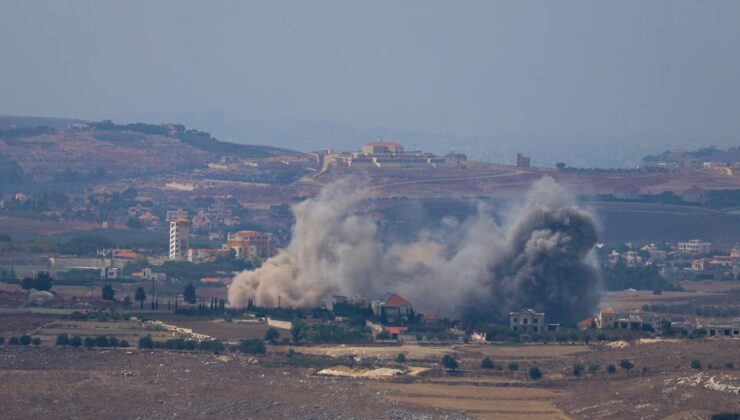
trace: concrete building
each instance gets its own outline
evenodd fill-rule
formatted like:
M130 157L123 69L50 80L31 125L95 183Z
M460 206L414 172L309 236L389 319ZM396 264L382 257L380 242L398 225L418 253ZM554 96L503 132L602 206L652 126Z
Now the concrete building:
M408 301L399 295L394 293L388 293L379 300L371 302L371 306L374 314L378 316L385 316L387 322L391 323L403 320L408 320L412 313L412 304Z
M708 195L707 191L699 187L695 186L688 189L683 192L681 196L684 201L690 203L697 203L702 204L706 202Z
M705 242L699 239L694 239L684 242L679 242L677 248L678 252L683 254L692 255L706 255L710 253L712 244L709 242Z
M536 311L532 309L524 309L517 312L510 312L510 327L512 331L526 333L538 333L547 331L547 327L545 323L545 314Z
M187 260L189 245L189 223L187 219L180 217L170 222L169 249L169 259L173 261L183 261Z
M257 257L264 259L271 257L275 254L272 234L268 233L253 231L240 231L227 234L227 242L224 248L228 251L234 251L235 257L241 259L252 259Z
M205 263L212 262L221 257L225 257L229 255L229 250L225 249L194 248L188 249L187 258L188 261L194 263Z
M166 213L166 220L167 222L171 222L178 218L183 218L187 219L188 217L188 213L186 210L178 209L176 210L168 210Z
M734 338L740 337L740 323L735 323L731 324L709 324L706 328L708 337L729 337L727 338L736 337Z
M530 167L530 157L525 156L521 153L517 153L516 156L516 162L515 160L516 167Z
M404 147L400 144L396 142L390 141L375 141L366 144L362 146L362 152L367 155L380 154L400 154L404 152Z

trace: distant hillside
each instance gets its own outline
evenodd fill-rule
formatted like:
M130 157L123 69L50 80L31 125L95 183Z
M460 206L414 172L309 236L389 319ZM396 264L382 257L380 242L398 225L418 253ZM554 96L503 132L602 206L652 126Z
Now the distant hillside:
M121 125L109 121L97 122L34 117L0 117L0 177L4 178L1 187L8 187L25 181L44 182L93 182L131 177L138 178L161 174L205 168L208 164L226 159L268 159L280 156L300 156L299 152L268 146L235 144L218 140L208 133L190 129L178 124L157 125L140 123Z

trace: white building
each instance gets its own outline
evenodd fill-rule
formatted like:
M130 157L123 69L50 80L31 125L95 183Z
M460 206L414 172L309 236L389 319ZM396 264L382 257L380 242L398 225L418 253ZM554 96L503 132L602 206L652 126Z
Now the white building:
M679 253L691 255L708 255L711 251L711 242L705 242L699 239L693 239L686 242L679 242L677 248Z
M169 249L169 259L175 261L187 261L189 243L189 223L187 219L183 218L177 218L170 222Z
M545 314L536 311L532 309L524 309L517 312L510 312L510 327L513 332L522 332L527 333L531 332L538 333L546 331L545 318Z

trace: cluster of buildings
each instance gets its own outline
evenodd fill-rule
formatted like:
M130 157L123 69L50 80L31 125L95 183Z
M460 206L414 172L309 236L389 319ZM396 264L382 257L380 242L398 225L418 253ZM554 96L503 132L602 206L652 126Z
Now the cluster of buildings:
M325 150L313 153L318 157L322 171L332 166L359 169L419 169L463 167L467 159L464 154L452 153L445 156L438 156L430 153L419 151L408 151L399 143L392 141L378 140L363 145L359 151L351 152L338 152L331 150Z
M176 261L187 261L195 263L203 263L215 261L217 258L231 256L238 259L246 260L265 259L272 256L276 253L272 235L268 233L255 231L241 231L229 233L225 244L220 248L189 248L190 222L186 218L178 217L170 222L169 237L169 260Z

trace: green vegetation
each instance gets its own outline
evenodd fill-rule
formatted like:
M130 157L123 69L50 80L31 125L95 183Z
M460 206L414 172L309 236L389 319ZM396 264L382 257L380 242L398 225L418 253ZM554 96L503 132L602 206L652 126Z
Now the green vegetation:
M115 291L111 285L107 284L102 289L102 297L104 300L113 301L115 300Z
M32 341L32 337L28 335L22 335L19 340L19 344L22 345L26 346L30 345Z
M532 366L529 370L529 374L530 378L534 380L538 380L542 377L542 373L538 366Z
M396 356L395 361L398 363L405 363L406 361L406 356L402 353L400 353Z
M520 368L519 367L518 363L514 362L510 362L508 365L508 369L511 371L516 371Z
M481 362L480 367L484 369L492 369L495 367L493 361L489 358L491 357L485 357Z
M256 355L257 353L262 355L266 354L266 348L263 341L258 339L246 339L240 341L239 347L239 351L243 353L252 354Z
M623 359L619 362L619 366L626 371L628 371L634 367L634 364L630 361L627 359Z
M371 341L372 336L369 328L364 325L351 325L343 323L335 323L327 324L323 323L317 324L309 324L299 321L293 323L292 331L293 340L296 342L304 341L317 343L324 342L360 342Z
M582 372L583 374L584 368L584 366L583 365L579 363L576 363L573 365L572 372L574 376L580 376Z
M457 360L452 356L448 354L443 356L441 363L446 369L451 370L455 370L457 369L459 365Z
M695 359L691 361L690 366L692 369L696 369L698 370L702 368L702 365L700 360Z
M630 267L620 261L613 267L606 265L603 266L603 273L605 284L608 290L618 291L633 288L637 290L650 290L679 291L683 289L666 280L659 273L658 268L654 266L640 267Z
M186 286L183 291L183 299L187 302L193 304L197 302L197 298L195 288L191 281Z
M614 364L609 364L607 367L607 372L610 373L614 373L616 372L616 368Z
M154 342L151 336L146 336L141 338L140 338L138 343L138 347L142 349L153 349L154 347Z
M270 327L265 333L265 340L270 342L274 344L275 343L276 343L280 336L280 335L279 331L275 328Z
M600 365L595 363L594 363L590 365L589 366L589 370L591 373L595 373L596 372L600 369Z
M145 300L146 300L146 294L143 288L144 287L138 287L135 293L135 300L140 303L140 309L143 309L143 305Z

